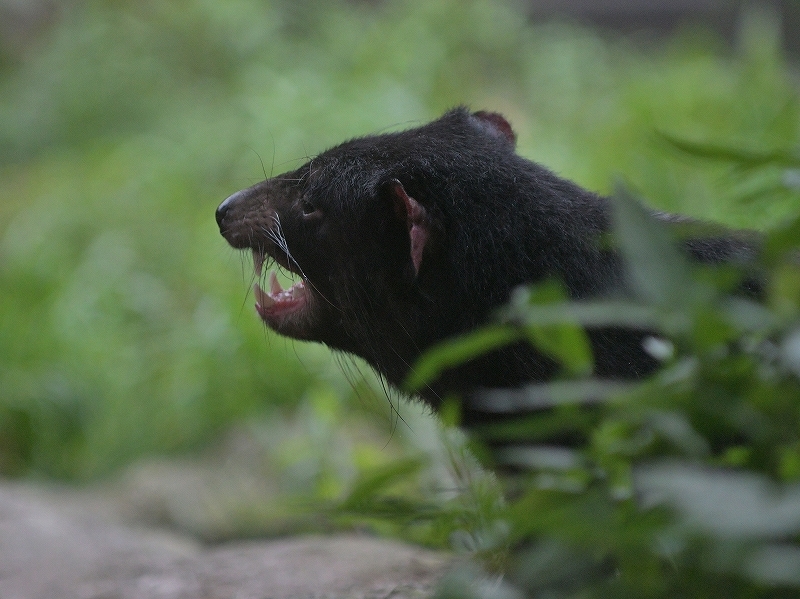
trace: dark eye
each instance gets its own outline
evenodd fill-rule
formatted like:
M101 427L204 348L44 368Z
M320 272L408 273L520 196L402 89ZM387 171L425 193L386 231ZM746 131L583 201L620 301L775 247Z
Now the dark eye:
M312 203L304 199L299 200L299 205L302 212L303 216L310 216L315 214L319 212L319 210Z

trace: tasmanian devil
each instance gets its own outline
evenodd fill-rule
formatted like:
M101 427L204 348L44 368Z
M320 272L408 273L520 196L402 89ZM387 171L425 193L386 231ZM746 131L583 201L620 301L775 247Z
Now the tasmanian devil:
M399 132L356 138L323 152L298 168L231 195L217 208L216 217L221 233L233 247L252 250L257 276L267 260L299 276L299 282L284 290L271 272L267 291L255 284L256 311L270 328L288 337L325 343L332 348L361 356L394 386L400 386L422 353L436 343L486 323L517 286L552 278L560 280L573 299L597 298L625 291L624 267L613 249L599 240L610 230L610 201L561 178L515 153L515 134L503 115L458 108L423 126ZM525 383L548 381L557 371L557 363L527 343L517 343L447 371L419 394L435 408L450 392L465 396L480 388L517 387ZM588 331L598 377L633 378L652 372L657 362L641 347L645 332L600 327ZM708 262L727 260L743 249L738 241L722 239L686 244L695 259ZM674 222L674 217L655 214L657 218Z

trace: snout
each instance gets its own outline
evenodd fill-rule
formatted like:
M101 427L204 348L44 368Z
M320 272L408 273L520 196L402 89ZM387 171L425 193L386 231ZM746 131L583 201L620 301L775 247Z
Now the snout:
M226 217L234 206L246 195L246 190L240 190L226 198L218 207L215 214L217 223L220 229L220 233L225 236L228 229L226 225Z
M260 226L260 212L252 210L252 189L249 188L236 192L223 201L217 209L215 214L220 233L234 248L242 249L251 247L255 240L254 227Z
M263 184L241 190L231 195L220 204L215 214L220 233L233 248L244 249L248 248L261 250L270 243L270 233L274 225L275 213L264 197Z

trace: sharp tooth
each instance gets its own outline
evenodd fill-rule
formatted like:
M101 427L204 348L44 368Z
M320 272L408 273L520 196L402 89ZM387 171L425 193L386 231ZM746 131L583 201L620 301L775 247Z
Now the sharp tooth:
M270 272L269 280L270 288L272 294L280 294L283 290L280 284L277 279L276 273L274 270Z
M257 282L254 286L254 291L257 303L260 307L265 308L271 307L276 301L266 293L263 290Z
M255 272L260 277L262 273L262 269L264 261L264 255L259 251L254 249L252 252L253 256Z

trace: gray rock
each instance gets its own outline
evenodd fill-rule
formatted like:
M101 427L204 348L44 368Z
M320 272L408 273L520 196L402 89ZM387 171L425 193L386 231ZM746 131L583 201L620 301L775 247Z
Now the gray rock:
M409 599L429 596L434 585L449 563L447 556L396 542L357 535L319 536L227 543L206 547L187 535L135 524L121 518L114 500L96 491L80 491L8 482L0 484L0 599L245 599L376 598Z

